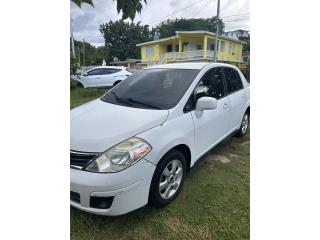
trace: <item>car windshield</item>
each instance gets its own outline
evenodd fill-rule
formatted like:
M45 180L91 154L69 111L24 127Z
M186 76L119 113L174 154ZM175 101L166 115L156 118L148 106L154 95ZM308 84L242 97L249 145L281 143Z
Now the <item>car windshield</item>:
M133 74L120 84L115 87L100 99L109 103L139 108L162 109L169 109L175 107L187 90L199 72L201 70L187 69L145 69Z

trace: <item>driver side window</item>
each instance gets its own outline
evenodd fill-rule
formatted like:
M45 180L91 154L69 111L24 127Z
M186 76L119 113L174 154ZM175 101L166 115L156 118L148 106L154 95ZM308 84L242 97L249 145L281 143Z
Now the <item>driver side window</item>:
M184 109L185 113L186 112L193 110L195 107L197 100L202 97L212 97L218 99L224 97L225 93L224 85L223 80L223 75L222 68L217 67L210 70L204 74L204 75L197 85L193 93L188 100Z
M196 100L204 96L211 97L218 99L222 98L225 95L224 90L223 77L222 68L214 68L210 70L209 70L202 78L196 88L195 91Z
M94 69L88 72L87 73L88 76L101 75L101 74L103 70L104 69Z

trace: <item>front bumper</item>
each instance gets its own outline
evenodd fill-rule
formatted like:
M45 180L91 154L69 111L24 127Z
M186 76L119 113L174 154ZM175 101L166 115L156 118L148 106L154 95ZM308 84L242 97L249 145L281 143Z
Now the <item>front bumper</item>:
M84 211L96 214L113 216L127 213L143 206L147 204L148 200L150 186L154 171L156 166L149 162L141 158L141 160L129 168L117 173L95 173L74 169L70 169L70 191L80 194L80 203L71 200L71 206L75 207ZM114 197L111 207L107 209L101 209L90 207L90 198L94 196L97 197Z

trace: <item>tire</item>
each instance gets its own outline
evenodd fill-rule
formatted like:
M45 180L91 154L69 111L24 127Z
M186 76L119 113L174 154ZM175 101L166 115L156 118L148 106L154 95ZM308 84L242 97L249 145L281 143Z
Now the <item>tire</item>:
M122 81L119 80L115 82L114 81L113 87L120 83Z
M246 134L249 127L249 114L250 113L246 112L243 117L242 120L241 125L239 130L236 134L236 137L242 137Z
M81 82L77 82L77 87L80 88L84 88L83 84Z
M155 207L163 207L167 205L175 199L179 193L183 185L186 174L186 161L184 155L180 152L176 150L171 150L162 158L158 164L152 179L149 195L149 204ZM176 170L173 174L172 167L176 166ZM162 188L160 192L160 184L164 187ZM181 170L178 172L179 168ZM166 180L168 182L165 184Z

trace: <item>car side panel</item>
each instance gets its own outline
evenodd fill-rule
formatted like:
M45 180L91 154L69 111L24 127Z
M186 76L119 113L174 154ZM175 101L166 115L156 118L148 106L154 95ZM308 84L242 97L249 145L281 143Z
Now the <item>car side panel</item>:
M231 115L230 120L230 126L232 129L240 127L244 111L246 110L247 97L245 89L241 89L241 90L236 92L229 95L230 103L230 111Z
M207 151L207 149L217 142L230 131L230 107L231 105L228 96L218 100L217 108L212 110L208 110L200 111L195 110L191 111L192 116L194 121L195 129L195 145L194 152L197 156L202 154Z
M169 150L178 145L182 144L186 145L190 148L192 157L193 152L192 150L194 146L194 125L191 113L188 113L177 116L169 121L165 121L163 124L142 133L136 136L146 140L152 147L152 151L145 156L145 159L151 162L156 165L160 160Z
M130 75L132 74L126 71L122 70L122 71L107 75L103 75L102 77L103 77L99 83L99 87L108 86L112 87L113 86L115 82L125 80L128 76L126 75Z

